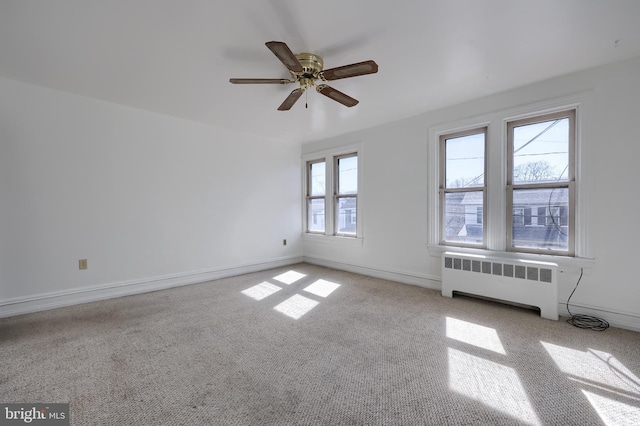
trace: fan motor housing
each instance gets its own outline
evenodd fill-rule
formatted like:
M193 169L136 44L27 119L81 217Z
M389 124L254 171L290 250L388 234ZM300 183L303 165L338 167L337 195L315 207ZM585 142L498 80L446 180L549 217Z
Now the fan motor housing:
M303 72L301 77L310 78L316 77L318 73L322 71L323 67L323 61L321 57L311 53L301 53L294 56L296 57L303 68Z

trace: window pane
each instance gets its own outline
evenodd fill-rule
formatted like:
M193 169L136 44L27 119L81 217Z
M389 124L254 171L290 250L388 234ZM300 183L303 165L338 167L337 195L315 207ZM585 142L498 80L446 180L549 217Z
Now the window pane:
M568 181L569 153L569 118L558 119L515 127L513 131L513 184L565 181Z
M446 188L477 187L484 186L485 160L484 158L485 148L485 137L484 133L469 135L445 140L445 182Z
M318 162L316 163L310 163L310 170L309 183L310 187L309 190L311 196L318 196L325 195L326 166L324 162Z
M341 234L356 234L356 197L341 197L337 199L338 207L336 212L337 216L336 221L336 233Z
M513 190L512 247L558 250L564 251L568 250L568 242L569 192L568 188L546 188L542 189L529 189Z
M307 211L308 213L308 217L307 221L308 225L308 232L325 232L325 199L310 199L309 202Z
M464 192L446 193L444 203L444 235L445 241L452 242L459 242L475 244L482 244L483 240L483 230L482 215L478 213L478 208L483 206L483 191L474 191L472 192Z
M357 156L350 157L337 159L338 173L338 195L349 194L357 194Z

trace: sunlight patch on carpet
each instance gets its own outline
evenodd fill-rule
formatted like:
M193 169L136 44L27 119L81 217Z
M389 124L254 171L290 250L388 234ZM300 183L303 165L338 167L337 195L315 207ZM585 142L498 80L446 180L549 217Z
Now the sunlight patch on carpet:
M275 277L274 278L274 279L287 285L289 285L305 277L307 275L291 270L286 272Z
M331 294L335 290L341 285L336 283L320 279L315 282L304 289L304 291L308 292L321 297L325 298Z
M307 313L317 305L320 303L318 302L300 295L296 294L278 305L274 307L274 309L294 319L298 319Z
M582 390L583 393L599 415L605 425L610 426L636 426L640 420L640 407L630 405L619 401L613 400L597 394Z
M282 288L268 282L263 282L241 292L248 296L257 301L261 300L275 293Z
M449 317L446 317L446 337L456 340L478 347L505 355L507 354L495 329L468 322Z
M530 402L516 371L511 368L498 363L474 356L452 348L448 348L449 376L449 388L454 391L474 400L482 403L493 409L508 415L524 423L531 425L540 425L541 423Z
M561 371L566 374L590 383L606 385L605 386L611 388L611 392L616 389L633 395L640 396L640 379L634 374L611 354L593 349L582 351L561 346L545 342L540 342Z

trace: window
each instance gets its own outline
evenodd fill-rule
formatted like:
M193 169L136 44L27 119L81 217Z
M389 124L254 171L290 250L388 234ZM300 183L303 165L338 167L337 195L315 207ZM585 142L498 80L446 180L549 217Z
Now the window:
M519 120L507 122L507 213L509 225L507 229L507 250L564 254L574 254L573 208L575 176L574 166L575 110L571 110ZM534 211L536 216L532 217Z
M468 251L484 255L483 250L518 253L531 258L530 254L589 258L593 258L593 248L587 231L590 215L586 205L589 196L584 183L585 159L581 148L581 118L589 106L589 94L583 94L487 114L429 128L428 163L428 244L430 255L439 255L450 246L460 247Z
M356 236L357 191L358 180L357 177L358 167L356 154L348 154L335 157L335 204L336 206L335 235L341 235Z
M513 210L513 215L512 220L514 225L520 225L524 226L525 224L525 209L516 207L514 207Z
M347 151L347 153L331 154L326 155L321 158L316 158L306 161L305 185L306 191L306 234L312 234L333 236L360 237L358 218L358 191L359 161L358 152Z
M545 224L547 226L554 226L558 225L563 226L563 221L560 220L560 215L561 209L558 207L549 207L547 210L548 212L545 219L546 219Z
M322 160L316 161L308 162L307 193L307 232L318 233L325 233L325 208L326 186L326 163Z
M486 128L467 131L448 134L440 136L440 169L441 243L447 244L484 246L485 167L485 150Z

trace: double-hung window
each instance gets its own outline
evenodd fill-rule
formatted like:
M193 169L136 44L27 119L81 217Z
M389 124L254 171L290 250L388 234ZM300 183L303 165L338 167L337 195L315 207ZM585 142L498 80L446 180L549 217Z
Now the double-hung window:
M322 160L307 162L307 232L314 233L325 233L326 200L326 162Z
M305 221L306 233L331 236L359 237L358 190L358 164L359 158L357 152L348 152L334 155L332 154L306 161L305 183L306 191L306 208Z
M358 170L358 159L357 154L348 154L334 157L334 173L335 177L334 182L334 205L335 212L334 235L352 236L356 236L357 214Z
M513 121L507 123L507 242L507 250L572 255L574 251L575 179L575 109Z
M440 191L441 244L484 246L484 216L486 195L485 184L486 165L485 156L486 127L467 131L441 135L440 140L441 162L440 167Z
M531 108L490 114L454 124L450 132L445 126L431 130L432 142L429 152L430 166L434 168L430 175L431 214L439 219L430 223L430 246L455 246L472 249L580 257L590 257L590 247L583 227L588 220L584 207L584 197L579 197L577 180L581 169L577 161L579 148L578 133L579 102L569 105L540 109L538 114Z

